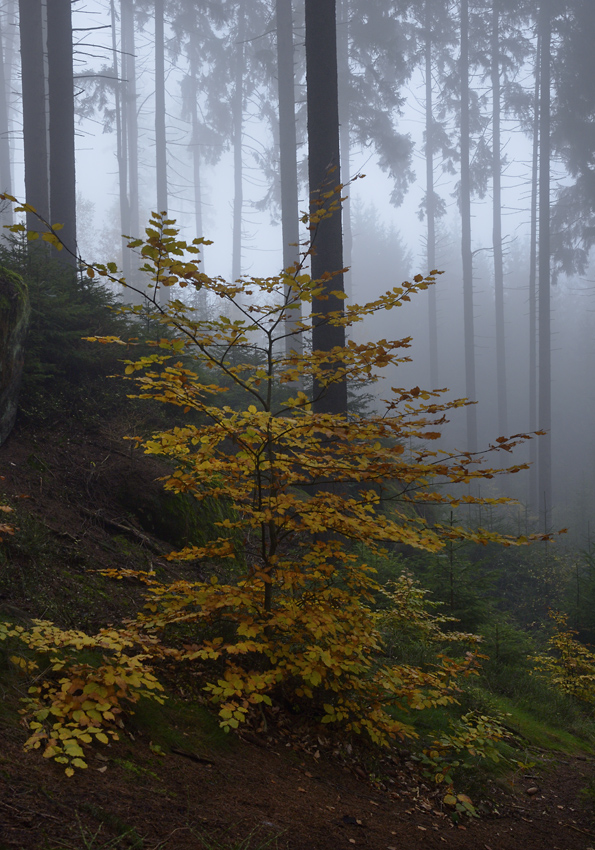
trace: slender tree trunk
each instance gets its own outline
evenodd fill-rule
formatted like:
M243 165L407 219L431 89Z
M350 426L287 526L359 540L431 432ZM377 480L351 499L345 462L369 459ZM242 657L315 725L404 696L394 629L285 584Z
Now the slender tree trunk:
M2 20L2 26L0 30L0 190L12 195L10 133L7 94L5 53L4 46L7 15L3 15ZM11 204L5 203L0 208L0 227L11 225L13 220ZM0 236L6 232L0 229Z
M140 235L138 145L138 112L136 74L135 13L134 0L121 0L121 34L123 87L122 102L122 131L123 153L126 163L126 189L128 220L125 235L137 239ZM125 249L130 264L129 279L132 284L139 288L140 281L136 266L134 254ZM137 305L143 304L143 297L133 291L130 295L130 302Z
M427 226L427 261L428 271L436 270L436 204L434 180L433 84L432 75L432 27L431 0L426 0L425 11L425 49L426 143L425 147L426 169L426 204ZM438 362L438 342L437 303L436 286L430 286L428 296L430 383L432 388L437 388L439 379Z
M53 224L59 223L64 226L59 235L70 253L62 252L59 257L71 266L76 267L77 240L76 235L76 183L75 160L75 128L72 23L71 0L51 0L47 8L48 91L49 97L49 130L50 152L49 160L50 210Z
M167 152L165 99L165 61L164 50L165 46L164 25L164 0L155 0L155 83L156 91L155 95L156 165L157 200L157 212L167 212L168 205Z
M120 75L117 40L115 0L110 0L110 9L112 33L112 56L114 76L114 92L116 127L116 151L118 166L119 188L120 224L120 233L130 235L130 216L128 200L128 176L126 150L126 127L123 114L122 83ZM122 240L122 268L125 279L129 281L131 270L131 255L129 250L126 246L126 240Z
M492 165L493 181L493 236L496 342L497 391L498 407L498 427L500 435L506 435L508 430L507 393L504 310L504 278L502 232L501 140L501 94L500 71L499 14L496 2L494 2L492 12L491 53L491 66L493 113L493 161Z
M18 51L19 30L18 21L18 0L9 0L6 4L6 15L8 24L4 33L4 60L6 88L6 98L8 105L8 121L11 132L11 150L14 151L14 139L15 133L13 111L15 96L14 88L15 70L15 55ZM10 162L12 171L11 182L14 187L14 153L11 154Z
M204 237L204 232L202 208L203 203L202 198L202 187L200 145L200 125L198 119L198 110L195 110L193 117L193 139L195 140L193 144L193 182L194 196L195 218L195 229L197 237ZM203 266L203 273L205 270L204 245L201 250L201 259Z
M25 172L25 190L26 200L44 219L49 220L49 185L46 108L45 71L42 0L19 0L19 7L23 110L23 125ZM36 231L40 229L38 220L34 214L27 212L27 229Z
M232 281L239 279L242 273L242 224L243 202L243 152L242 148L244 99L245 11L244 6L240 4L238 14L239 15L235 59L235 85L232 105L233 115L234 184L233 221L232 252Z
M350 156L350 76L349 53L349 0L338 0L337 51L338 91L339 102L341 177L342 182L348 187L344 193L345 198L342 208L343 244L343 261L346 268L351 269L352 263L352 244L353 244L350 194L351 190L349 184L351 179ZM349 298L353 297L353 284L351 270L344 273L344 288Z
M165 99L165 44L164 21L164 0L155 0L155 114L157 211L161 213L167 213L168 207L167 145ZM169 289L162 287L156 295L160 304L165 304L169 298Z
M296 125L295 112L293 22L292 4L291 0L276 0L277 64L278 76L279 128L281 205L283 252L283 269L290 269L299 263L299 216ZM285 324L286 338L286 351L289 356L292 352L301 353L303 348L301 334L296 333L296 323L301 320L301 310L290 310L287 315Z
M122 67L125 89L124 106L126 150L128 179L128 199L130 232L125 234L137 238L140 234L139 193L138 155L138 127L135 40L134 0L121 0L121 25L123 58Z
M473 280L473 262L471 240L471 197L470 174L470 119L469 96L469 7L468 0L461 0L461 43L460 66L461 88L460 149L461 157L460 202L462 230L463 299L464 303L464 333L466 396L471 402L476 400L475 350L474 329ZM467 415L467 451L476 452L478 445L476 408L474 404L466 407Z
M76 234L76 182L75 159L75 129L72 21L71 0L50 0L47 9L47 28L50 156L49 161L50 195L50 209L53 223L59 223L64 226L59 235L70 253L60 252L60 259L76 268L77 239Z
M547 530L550 522L552 506L551 439L551 322L550 299L551 272L550 223L551 97L551 21L550 0L542 0L540 11L541 54L540 61L540 132L539 231L538 304L539 328L539 395L538 416L539 428L547 431L547 435L539 438L538 449L538 481L540 509L543 530Z
M537 402L538 398L537 377L537 250L539 162L540 91L541 36L538 36L535 74L532 169L531 216L529 293L529 428L531 432L537 431ZM531 465L529 472L529 491L528 498L530 510L538 516L539 510L537 454L538 444L534 438L529 444L529 460Z
M195 229L197 238L204 236L203 219L203 209L201 173L201 154L200 147L201 131L198 107L199 86L198 79L197 57L194 52L190 58L191 90L191 102L190 106L192 127L192 150L195 217ZM205 289L197 289L195 307L198 312L198 319L206 319L208 307ZM201 246L202 272L206 273L204 253L205 246Z
M317 202L323 193L329 191L340 184L340 158L336 34L336 11L335 0L306 0L306 56L309 174L311 211L314 215L319 209ZM313 252L311 259L312 279L322 279L325 273L339 272L343 267L341 213L337 212L330 217L321 221L314 233ZM327 282L327 300L314 299L312 306L313 313L319 315L313 319L312 347L314 351L327 351L346 345L344 328L330 325L326 317L330 311L343 311L343 301L329 293L343 290L342 273ZM333 383L323 393L317 381L314 386L313 408L314 412L341 414L347 412L347 385L344 379Z
M198 77L197 59L194 54L190 60L191 89L192 93L190 106L192 130L192 151L195 218L195 229L197 238L204 236L203 228L203 209L201 173L201 153L200 149L201 137L201 130L198 107L199 88ZM202 259L204 272L204 255Z
M4 42L5 48L4 55L6 92L8 116L10 160L11 164L11 185L14 185L14 147L13 140L15 131L13 115L14 93L13 81L15 72L15 53L17 49L18 33L18 0L9 0L5 5L7 24L4 31Z

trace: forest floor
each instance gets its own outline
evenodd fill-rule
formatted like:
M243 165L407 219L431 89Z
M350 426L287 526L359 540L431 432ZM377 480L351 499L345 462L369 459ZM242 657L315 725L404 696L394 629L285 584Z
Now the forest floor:
M474 850L595 850L595 759L591 753L528 750L526 761L536 764L456 790L468 792L479 814L456 823L442 800L445 791L427 785L406 748L380 754L335 752L324 737L279 717L239 735L224 736L204 708L176 698L162 708L141 707L118 741L89 756L89 768L67 779L61 767L23 749L26 732L17 713L20 681L0 662L0 849L133 848L179 850L192 848L258 850L267 847L294 850L337 850L358 847L374 850L430 850L441 847ZM41 431L17 430L0 449L0 491L16 509L14 524L20 528L0 561L0 614L23 620L37 616L92 630L132 612L140 602L138 592L128 583L109 584L93 571L108 566L173 569L161 558L171 547L138 521L160 491L155 479L164 472L158 463L126 448L122 425L86 431L73 420ZM122 503L122 494L130 492L131 482L144 501L135 514Z

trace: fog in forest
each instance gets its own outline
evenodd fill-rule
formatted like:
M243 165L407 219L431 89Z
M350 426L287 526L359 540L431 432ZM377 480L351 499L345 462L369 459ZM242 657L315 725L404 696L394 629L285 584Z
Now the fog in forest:
M113 847L330 850L348 843L376 847L593 848L595 776L595 4L586 0L0 0L0 847Z
M346 288L353 301L370 300L416 273L443 269L433 292L417 295L410 304L355 329L355 337L413 338L409 362L374 390L380 398L392 386L448 389L451 397L470 397L469 368L475 379L476 435L470 434L466 410L453 413L442 437L446 448L482 449L500 436L550 428L540 407L545 358L551 358L551 485L526 471L492 485L520 500L520 508L508 508L517 532L569 527L573 545L587 547L595 508L595 474L593 352L594 272L591 254L595 205L593 118L595 107L593 44L595 14L586 0L568 0L547 19L541 3L492 0L401 2L337 0L337 31L342 182L349 183L343 217ZM202 3L197 0L78 0L72 4L76 130L77 245L80 255L88 261L115 260L131 273L131 258L122 254L121 232L136 236L160 201L188 239L202 234L215 242L204 253L206 273L226 277L276 274L283 264L279 171L279 107L276 5L271 1ZM4 0L0 12L5 98L0 99L1 177L3 188L24 199L23 86L19 17L28 3ZM306 106L303 3L291 4L299 211L308 209ZM503 462L537 460L527 445ZM540 334L551 341L550 354L540 344Z

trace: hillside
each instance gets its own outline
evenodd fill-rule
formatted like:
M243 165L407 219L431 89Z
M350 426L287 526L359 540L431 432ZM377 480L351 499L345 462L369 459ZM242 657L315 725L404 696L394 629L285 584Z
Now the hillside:
M444 792L427 786L406 748L384 753L339 751L317 730L302 726L280 712L269 712L258 728L245 729L237 736L223 736L210 714L181 686L162 709L141 705L119 741L92 755L88 769L68 780L59 766L21 749L26 735L16 710L22 685L0 647L3 704L0 714L0 848L191 848L287 848L291 850L330 850L335 847L482 848L489 850L587 850L595 841L591 802L585 791L595 783L594 763L590 754L547 751L528 746L526 760L535 766L456 789L470 793L480 816L455 823L442 800ZM161 557L171 544L154 533L161 486L154 481L163 470L158 463L126 448L123 422L85 430L74 420L45 428L17 429L0 450L1 489L16 509L16 537L3 547L0 564L0 611L13 618L45 617L64 625L93 629L130 613L139 600L134 586L109 582L93 571L107 565L145 568L151 564L173 570Z

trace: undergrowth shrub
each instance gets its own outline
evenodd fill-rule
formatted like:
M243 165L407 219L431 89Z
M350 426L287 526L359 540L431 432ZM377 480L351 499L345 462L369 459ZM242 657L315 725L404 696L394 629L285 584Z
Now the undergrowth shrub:
M554 625L554 632L548 640L548 652L535 655L531 659L536 671L547 679L559 691L591 706L595 704L595 653L588 647L576 639L577 631L568 627L568 614L551 611L550 615Z
M356 390L376 380L384 367L401 363L410 340L351 341L330 351L311 350L308 336L312 322L345 328L378 311L396 308L435 282L437 273L398 285L374 302L317 314L313 306L332 295L332 276L312 281L301 264L273 278L229 282L204 276L195 260L203 240L180 241L173 221L154 215L144 239L130 243L141 252L150 288L142 290L160 335L126 362L126 376L137 397L178 407L184 422L136 442L146 453L167 459L173 470L164 480L165 488L197 500L224 499L234 511L214 523L219 532L202 545L189 545L169 556L171 560L229 564L225 580L160 582L151 573L106 571L116 579L137 578L146 584L147 603L131 621L93 637L69 634L43 622L30 631L3 633L45 653L50 639L67 649L105 649L105 658L95 666L80 665L75 656L50 656L51 676L32 686L25 711L33 730L27 746L44 745L46 755L82 768L82 750L116 721L124 703L133 703L139 692L156 699L158 687L151 664L190 664L226 730L238 727L254 709L280 698L295 706L309 706L312 719L346 734L365 734L376 744L387 744L396 737L415 736L413 726L396 714L455 703L458 678L473 671L477 662L472 650L455 650L470 637L443 632L448 619L431 613L420 590L406 579L386 590L387 609L379 615L374 606L380 591L372 567L361 559L354 544L364 543L373 558L384 558L387 544L439 553L456 540L524 546L530 539L426 519L427 505L454 508L462 502L498 504L507 500L464 496L459 485L524 468L516 464L506 470L484 467L482 457L466 452L451 454L431 447L447 412L465 405L465 400L440 401L440 393L395 388L382 413L315 413L310 398L345 380ZM385 654L381 631L418 630L429 640L446 638L455 651L438 654L424 667L400 663ZM228 306L230 314L207 319L196 316L182 296L186 287L205 290ZM120 281L114 264L87 267L88 276ZM509 451L529 435L500 438L486 451ZM135 349L136 342L93 334L94 341ZM225 403L231 384L240 408ZM300 319L303 304L312 311L308 322Z

